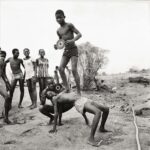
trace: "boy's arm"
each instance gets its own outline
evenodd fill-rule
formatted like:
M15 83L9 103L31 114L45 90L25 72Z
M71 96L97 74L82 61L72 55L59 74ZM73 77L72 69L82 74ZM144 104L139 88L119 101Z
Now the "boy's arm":
M9 90L11 90L11 86L8 79L6 75L6 62L5 64L2 77L6 85L7 90L11 91Z
M10 58L9 58L5 61L6 65L9 61L10 63Z
M21 60L20 58L20 62L23 67L24 68L25 68L23 62L22 58Z
M57 29L57 34L59 38L60 40L61 38L61 37L58 30ZM54 49L57 50L58 48L57 49L57 44L54 44Z
M75 39L72 39L74 42L81 38L82 36L82 35L78 29L72 24L71 23L69 24L71 31L72 29L73 33L74 33L77 35L73 38Z
M45 105L46 99L46 95L48 88L46 87L41 93L41 104L44 105Z
M90 126L89 125L89 121L85 113L85 112L81 115L84 117L86 125Z

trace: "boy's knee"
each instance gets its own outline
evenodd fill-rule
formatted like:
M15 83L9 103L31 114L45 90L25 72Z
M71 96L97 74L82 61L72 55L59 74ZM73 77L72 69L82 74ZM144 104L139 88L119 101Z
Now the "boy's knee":
M77 74L77 69L75 68L72 69L72 74L75 75Z
M101 111L99 110L97 110L95 114L96 115L100 116L101 115Z
M42 114L43 110L43 106L40 106L39 110Z
M105 113L109 113L109 107L105 107L104 111Z
M59 67L59 72L64 72L65 68L61 67Z

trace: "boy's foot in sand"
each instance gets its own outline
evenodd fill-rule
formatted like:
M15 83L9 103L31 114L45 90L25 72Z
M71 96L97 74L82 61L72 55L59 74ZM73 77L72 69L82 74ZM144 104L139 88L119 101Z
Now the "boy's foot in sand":
M103 140L98 141L98 142L94 140L89 139L87 143L90 145L97 147L99 147L102 141Z
M2 121L7 124L12 124L12 122L8 119L7 120L6 118Z
M32 104L28 106L29 108L34 104Z
M99 132L112 132L103 128L101 128L100 127Z
M38 105L34 104L30 106L30 110L31 109L37 108L37 106Z
M48 123L48 125L51 125L54 119L54 117L50 118L50 119Z
M20 109L25 107L21 106L23 105L18 105L18 109L19 107Z

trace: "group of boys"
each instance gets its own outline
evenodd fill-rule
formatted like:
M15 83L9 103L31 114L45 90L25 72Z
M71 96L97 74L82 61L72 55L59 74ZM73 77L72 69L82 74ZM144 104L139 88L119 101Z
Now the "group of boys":
M55 14L56 20L60 26L57 31L57 34L59 38L65 41L65 47L64 51L59 68L59 72L62 79L65 90L59 93L56 92L54 88L55 84L54 83L51 79L47 81L48 85L42 92L41 96L42 98L42 105L40 109L39 109L41 113L42 113L50 118L50 124L54 119L54 122L53 129L49 131L51 133L56 132L57 120L59 116L59 125L62 125L61 119L62 117L62 113L67 111L70 110L74 105L77 110L77 111L81 113L84 118L87 125L89 125L89 121L86 115L86 112L94 114L94 118L91 127L91 131L90 135L88 139L88 143L94 146L99 146L100 141L96 141L94 137L102 112L102 119L101 124L99 130L101 132L106 132L105 127L104 128L109 112L109 108L101 105L96 102L84 97L81 95L80 84L80 80L79 75L77 70L78 56L78 50L76 45L75 42L76 41L82 36L78 29L71 23L69 23L65 22L65 15L63 11L61 10L57 10ZM7 103L7 102L13 95L13 93L17 80L19 80L20 86L21 88L23 83L23 76L21 70L19 69L21 65L23 65L22 61L19 59L16 60L18 61L14 61L15 58L18 58L19 52L19 51L14 50L13 52L14 58L9 59L5 62L9 62L12 64L11 67L13 74L15 74L11 92L10 93L10 97L9 96L6 91L0 91L0 93L5 99L6 106L5 107L5 119L8 123L8 112L10 109L11 104L9 107L8 108ZM67 80L65 72L65 69L67 65L70 60L71 60L72 72L76 85L77 89L77 93L73 92L71 92L70 87ZM21 89L21 93L20 100L18 107L21 107L22 98L23 98L24 91L25 90ZM46 98L51 100L52 104L53 105L48 105L45 103L46 99ZM0 73L1 77L4 76L1 69ZM54 48L57 49L57 45L54 45ZM2 79L0 77L0 85ZM4 64L4 60L1 64L2 65ZM0 52L4 54L3 50ZM76 36L73 35L76 34ZM10 102L11 103L11 99Z

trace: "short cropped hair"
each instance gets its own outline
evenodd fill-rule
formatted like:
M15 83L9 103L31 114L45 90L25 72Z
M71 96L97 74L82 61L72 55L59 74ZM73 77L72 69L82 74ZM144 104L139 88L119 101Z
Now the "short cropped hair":
M65 16L64 11L60 9L56 11L55 14L56 15L61 15Z
M2 56L6 57L6 52L2 50L0 51L0 55L4 55Z
M13 55L16 51L20 51L16 48L12 50Z

